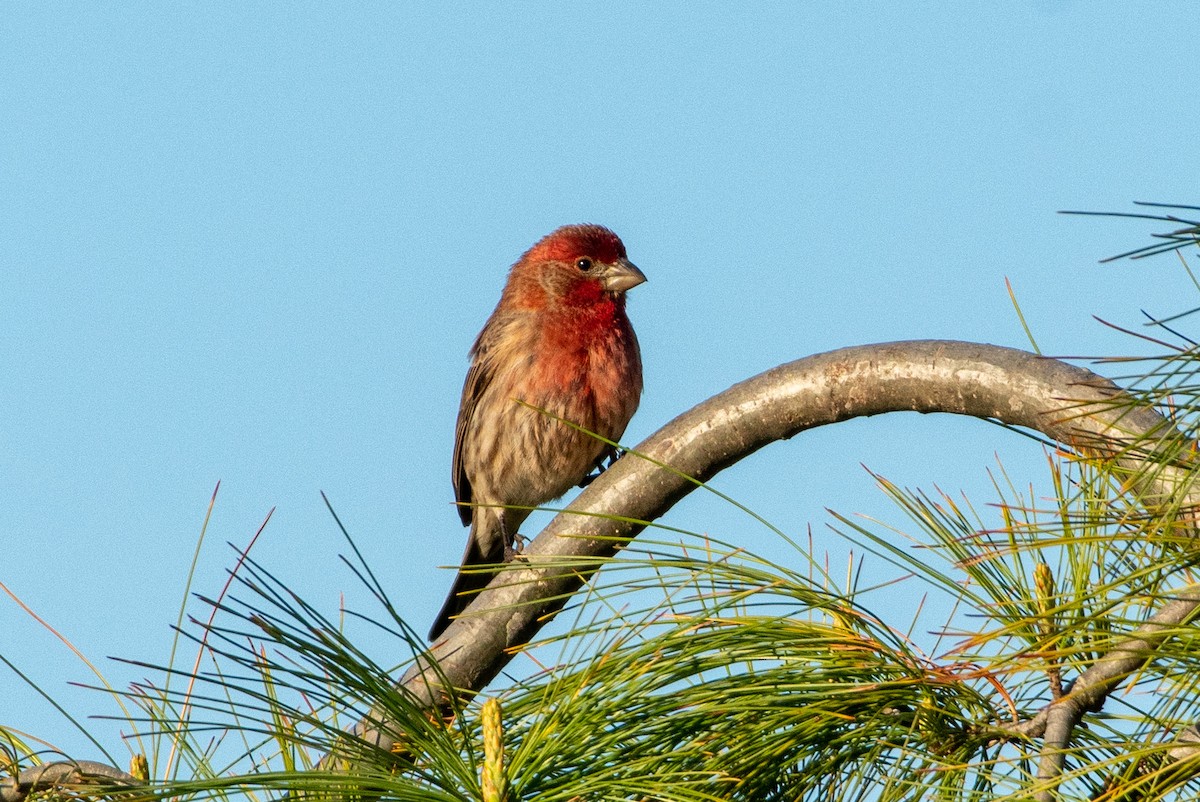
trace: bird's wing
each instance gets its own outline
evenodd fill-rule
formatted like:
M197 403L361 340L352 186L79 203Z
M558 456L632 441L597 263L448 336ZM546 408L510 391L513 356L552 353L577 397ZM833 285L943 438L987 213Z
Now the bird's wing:
M472 500L472 490L470 480L465 469L463 457L466 436L480 397L491 382L492 372L482 342L477 342L472 352L473 359L465 380L457 422L452 466L453 484L460 517L464 526L471 524L473 509L469 505Z

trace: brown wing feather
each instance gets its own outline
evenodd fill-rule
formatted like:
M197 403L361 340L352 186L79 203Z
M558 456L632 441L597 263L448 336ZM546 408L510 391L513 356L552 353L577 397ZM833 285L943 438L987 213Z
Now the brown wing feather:
M470 504L473 500L472 486L464 464L465 441L480 398L492 382L494 372L489 355L489 343L495 339L496 317L494 312L481 331L469 352L471 363L465 379L456 426L455 440L452 462L452 474L456 500L459 504L459 514L464 527L472 523L473 509Z
M476 354L468 371L464 385L457 422L452 466L453 484L460 517L464 526L471 525L473 509L469 505L472 500L472 487L463 462L464 442L465 436L479 399L490 380L490 372L484 368L484 361Z

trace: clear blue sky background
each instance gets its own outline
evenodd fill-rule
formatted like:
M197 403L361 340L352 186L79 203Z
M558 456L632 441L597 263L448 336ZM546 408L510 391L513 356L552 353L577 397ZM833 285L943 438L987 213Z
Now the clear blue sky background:
M1059 208L1127 209L1134 198L1196 204L1195 5L1188 3L526 4L7 3L0 17L0 350L0 579L123 686L145 672L103 660L108 654L162 663L210 493L222 481L195 589L215 594L233 557L223 542L245 543L271 508L277 509L255 556L328 612L364 595L335 559L343 546L317 492L324 490L413 625L423 632L441 601L466 536L451 505L450 446L468 346L497 299L507 266L537 238L560 224L592 220L615 228L651 281L631 293L630 312L643 344L647 391L626 438L632 443L727 385L787 360L846 345L933 336L1026 346L1003 283L1010 277L1044 351L1062 354L1126 353L1136 347L1090 317L1137 326L1140 307L1162 315L1195 304L1195 292L1174 257L1101 266L1096 259L1147 241L1152 224L1058 216ZM981 505L993 499L986 472L997 453L1018 480L1045 486L1044 453L1031 442L975 421L899 414L830 428L770 447L714 483L794 535L812 532L836 566L847 550L826 530L826 507L902 522L873 487L862 463L901 484L966 491ZM68 686L91 676L55 639L6 598L0 598L0 651L78 716L116 712L104 696ZM36 734L85 759L96 752L14 674L0 667L0 723ZM722 504L698 495L677 506L668 522L781 555L774 538ZM904 627L912 618L900 591L884 604ZM93 726L119 752L114 723Z

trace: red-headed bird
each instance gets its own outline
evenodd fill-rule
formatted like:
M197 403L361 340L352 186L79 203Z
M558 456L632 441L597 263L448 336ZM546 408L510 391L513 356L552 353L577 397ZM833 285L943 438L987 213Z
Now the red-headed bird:
M556 419L560 418L615 442L620 438L637 407L642 389L642 370L638 343L625 311L625 292L646 280L644 274L628 260L623 242L609 229L595 225L572 225L557 229L530 248L511 269L500 300L473 345L458 416L453 457L453 483L462 523L471 527L462 567L510 561L518 529L533 508L557 498L579 483L613 450L605 443ZM434 641L495 574L460 572L428 636Z

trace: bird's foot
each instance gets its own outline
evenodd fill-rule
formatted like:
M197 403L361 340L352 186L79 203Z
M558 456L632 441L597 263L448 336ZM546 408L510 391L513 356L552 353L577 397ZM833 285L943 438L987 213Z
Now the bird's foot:
M522 554L525 544L529 541L518 533L514 535L513 544L506 544L504 551L504 562L507 563L516 560L526 561L526 559Z

